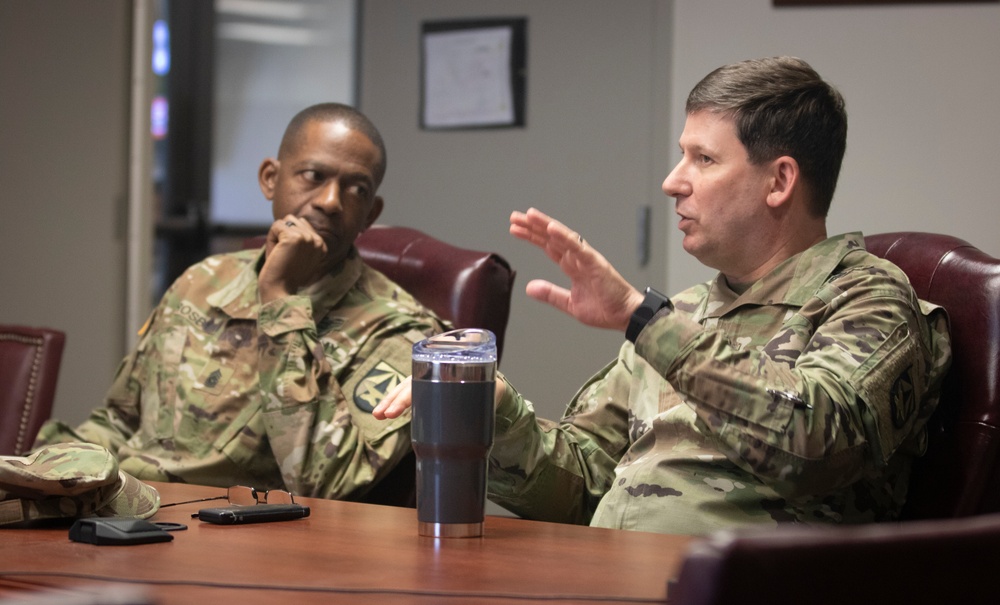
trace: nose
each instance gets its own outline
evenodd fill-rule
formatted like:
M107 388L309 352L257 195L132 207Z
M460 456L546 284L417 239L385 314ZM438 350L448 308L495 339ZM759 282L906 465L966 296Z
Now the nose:
M341 212L343 209L339 184L335 179L331 179L318 193L314 201L314 205L325 213L329 214Z
M662 191L669 197L677 197L689 195L691 189L689 180L685 177L684 168L684 160L682 159L665 178L661 186Z

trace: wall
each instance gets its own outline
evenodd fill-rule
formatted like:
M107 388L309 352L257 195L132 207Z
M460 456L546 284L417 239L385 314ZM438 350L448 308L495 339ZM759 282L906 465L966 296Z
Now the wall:
M701 76L722 63L754 56L797 53L845 92L851 119L847 158L830 221L831 232L860 228L868 232L907 229L950 232L1000 257L1000 205L994 202L1000 121L992 107L998 94L1000 4L865 6L773 9L769 0L632 0L625 2L590 0L368 0L364 2L360 103L386 131L390 147L387 222L410 223L460 243L500 250L519 271L504 371L550 416L556 416L575 388L617 349L621 336L584 328L522 295L530 277L560 278L543 255L505 233L509 211L537 204L577 227L637 284L663 284L670 293L710 274L682 253L669 201L659 191L660 182L675 161L684 97ZM76 422L101 400L122 353L123 217L117 208L126 191L128 12L126 0L0 0L0 182L5 183L0 222L0 279L4 284L0 321L51 325L69 330L66 359L57 395L56 415ZM424 19L482 15L529 16L528 129L514 132L430 134L417 129L419 22ZM661 233L651 252L658 263L641 270L635 262L633 215L639 205L651 205Z
M774 8L769 0L703 0L675 3L674 47L670 57L674 75L671 119L672 141L679 137L683 124L683 103L688 91L700 78L719 65L746 58L786 54L802 57L845 94L849 119L848 146L828 225L831 233L859 230L869 233L903 230L944 232L966 239L994 256L1000 256L1000 240L995 233L1000 221L1000 205L997 201L997 159L1000 155L1000 122L995 109L1000 90L997 68L1000 62L1000 4L949 4ZM684 254L674 228L670 229L668 281L673 292L705 275L701 267Z
M39 2L0 0L0 181L3 185L2 215L0 219L0 301L0 322L52 327L68 333L53 412L69 421L81 421L89 410L101 403L124 350L124 296L127 171L130 9L127 0L80 2L73 0L46 0Z
M480 0L367 0L363 10L360 106L381 129L388 146L388 173L381 190L387 201L380 223L411 225L459 245L500 252L518 271L501 370L535 404L543 417L558 417L580 384L614 357L623 339L620 333L583 328L567 316L528 298L523 289L530 279L545 278L565 286L568 282L540 250L508 235L509 213L535 206L568 223L608 257L632 283L662 286L665 264L663 229L668 206L659 186L666 169L669 146L667 139L669 66L670 16L670 3L657 0L610 2L603 0L492 1ZM421 22L467 18L527 16L527 63L526 128L498 130L426 131L419 128L420 90L420 36ZM650 265L640 267L636 246L637 214L641 206L651 207L655 229Z
M559 274L542 254L506 234L508 212L536 204L584 233L637 286L664 285L672 293L714 274L683 252L671 201L658 188L678 157L676 142L684 125L683 104L690 87L716 66L746 58L783 54L801 55L846 95L850 120L847 154L829 222L829 232L915 230L949 232L1000 257L1000 241L993 232L1000 221L1000 205L995 202L995 158L1000 157L1000 121L992 109L1000 90L995 68L1000 62L1000 4L969 4L774 8L769 0L629 1L492 1L368 0L364 6L361 105L385 131L391 154L384 221L413 224L451 240L496 249L511 261L518 273L504 371L546 417L557 417L574 389L616 351L622 336L583 327L523 295L523 285L536 276L559 281ZM427 133L417 127L419 88L419 25L422 20L493 15L528 15L528 126L523 132ZM634 260L633 209L640 204L652 204L659 228L653 254L664 264L664 273L637 270Z

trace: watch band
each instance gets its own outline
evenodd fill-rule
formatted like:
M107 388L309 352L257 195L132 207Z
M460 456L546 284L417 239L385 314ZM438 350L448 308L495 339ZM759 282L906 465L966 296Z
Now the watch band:
M651 287L647 287L645 291L645 296L643 302L631 317L626 332L626 339L634 344L639 334L652 318L658 312L665 308L674 309L671 301L664 295Z

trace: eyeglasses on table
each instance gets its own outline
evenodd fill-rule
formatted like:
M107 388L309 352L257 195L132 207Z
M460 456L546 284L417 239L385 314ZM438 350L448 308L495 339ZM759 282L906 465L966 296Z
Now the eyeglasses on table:
M180 505L226 499L231 505L244 506L263 504L295 504L294 496L286 490L267 490L262 492L253 487L243 486L233 486L228 488L226 494L218 496L173 503L161 504L160 508Z

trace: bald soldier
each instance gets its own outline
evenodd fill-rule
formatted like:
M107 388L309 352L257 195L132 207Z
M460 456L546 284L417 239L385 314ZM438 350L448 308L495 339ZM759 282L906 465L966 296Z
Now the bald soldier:
M101 444L118 456L122 470L143 480L172 481L227 487L242 484L261 489L286 489L296 495L359 500L410 451L408 417L386 424L371 417L372 408L389 389L410 373L412 344L446 327L397 285L360 261L354 239L377 220L385 202L376 193L386 171L386 150L379 132L365 116L349 106L329 103L312 106L295 115L286 129L277 157L264 160L259 169L259 187L274 209L264 248L214 256L188 269L169 289L141 331L137 347L123 360L104 404L76 429L54 420L41 427L35 447L68 440Z

